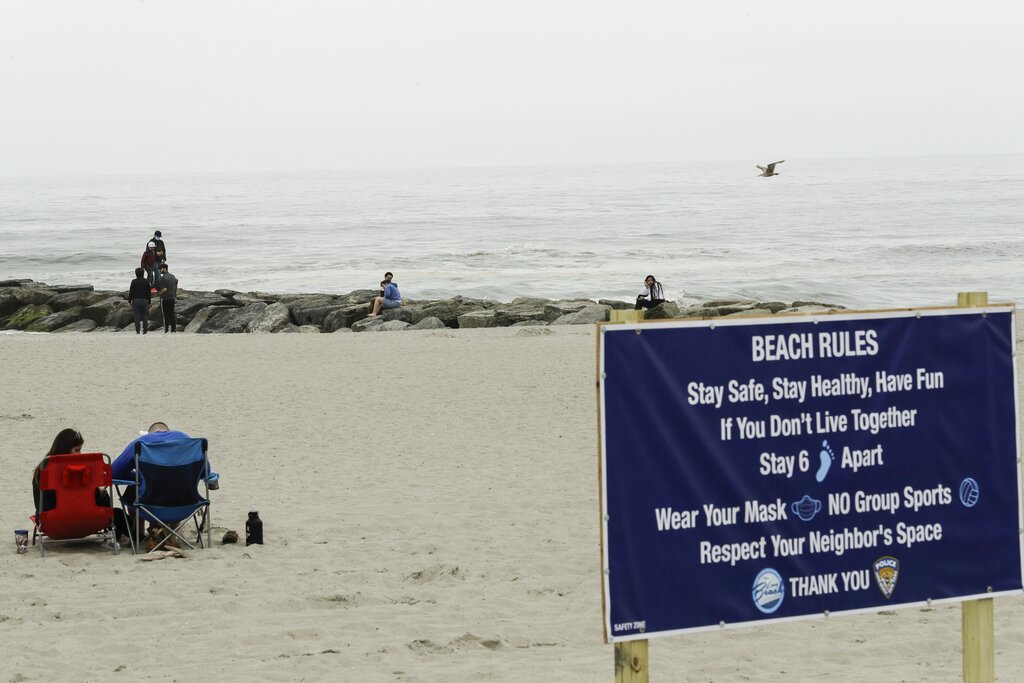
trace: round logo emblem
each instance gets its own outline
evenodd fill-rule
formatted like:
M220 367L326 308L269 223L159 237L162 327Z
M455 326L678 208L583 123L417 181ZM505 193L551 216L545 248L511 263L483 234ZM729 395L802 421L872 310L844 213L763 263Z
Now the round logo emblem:
M980 491L978 483L972 478L968 477L962 481L959 490L959 495L961 502L964 506L969 508L974 506L978 502L980 495Z
M752 597L754 604L762 613L770 614L776 611L781 605L784 599L785 587L782 577L775 569L765 568L758 573L753 583L752 592Z

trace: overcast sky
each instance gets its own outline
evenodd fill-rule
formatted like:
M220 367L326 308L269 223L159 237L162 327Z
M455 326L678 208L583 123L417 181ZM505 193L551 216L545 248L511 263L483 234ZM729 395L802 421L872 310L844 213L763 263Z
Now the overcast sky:
M0 175L546 164L1024 153L1024 2L928 2L787 0L634 2L440 0L424 1L184 0L164 1L0 0Z

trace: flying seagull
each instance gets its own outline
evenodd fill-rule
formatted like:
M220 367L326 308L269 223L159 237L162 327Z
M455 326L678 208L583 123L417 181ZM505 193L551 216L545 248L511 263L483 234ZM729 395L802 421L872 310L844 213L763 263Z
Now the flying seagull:
M775 172L775 166L784 162L784 160L774 162L770 163L766 166L762 166L758 165L756 167L763 172L757 177L769 177L774 176L779 174Z

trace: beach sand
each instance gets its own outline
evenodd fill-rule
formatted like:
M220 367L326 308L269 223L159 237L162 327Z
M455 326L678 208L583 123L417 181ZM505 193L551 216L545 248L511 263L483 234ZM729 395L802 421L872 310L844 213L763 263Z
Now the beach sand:
M4 459L0 510L9 540L0 556L0 680L443 681L612 681L614 648L602 639L594 328L580 327L318 335L0 335L0 427ZM31 471L61 427L81 429L87 449L118 455L124 444L157 419L210 441L210 458L223 483L212 495L215 546L186 558L141 562L126 551L117 557L93 544L15 555L12 530L28 526ZM956 681L961 671L960 606L952 604L652 639L650 661L653 681ZM996 598L996 664L999 681L1024 678L1024 596ZM226 528L244 534L245 513L255 508L264 520L265 546L220 545ZM160 655L159 640L173 652Z

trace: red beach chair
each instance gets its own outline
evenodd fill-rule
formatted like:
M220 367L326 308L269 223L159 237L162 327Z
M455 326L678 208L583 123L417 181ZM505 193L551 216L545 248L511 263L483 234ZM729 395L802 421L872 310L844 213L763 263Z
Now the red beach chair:
M57 505L49 510L42 511L31 518L34 523L33 545L38 537L41 556L45 556L44 543L53 541L108 540L116 555L118 551L113 521L114 512L111 501L112 485L110 458L101 452L49 456L44 467L40 469L38 511L43 507L43 491L54 491ZM97 489L106 490L108 503L104 506L97 501Z

